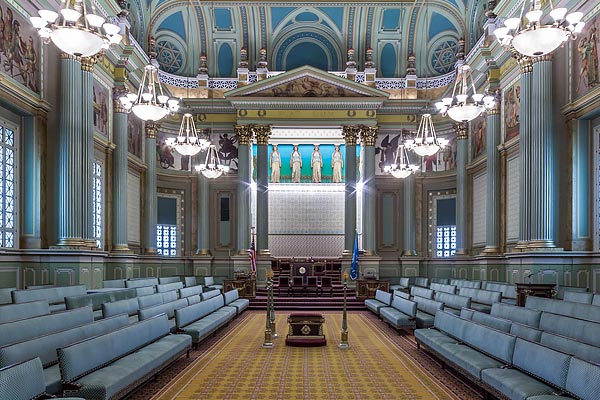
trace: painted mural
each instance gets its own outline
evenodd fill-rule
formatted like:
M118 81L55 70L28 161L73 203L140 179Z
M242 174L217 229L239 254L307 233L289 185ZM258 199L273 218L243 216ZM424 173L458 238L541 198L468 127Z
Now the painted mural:
M600 83L600 62L599 53L600 39L599 35L600 27L600 16L596 15L594 18L587 22L585 27L576 42L576 53L574 59L574 90L577 97L582 95Z
M448 145L446 146L444 150L438 153L438 160L441 159L441 163L438 161L439 169L437 170L451 170L456 168L457 143L456 136L452 135L451 137L446 137L449 141Z
M128 116L128 152L142 159L142 142L143 128L142 121L137 118L131 113Z
M479 117L471 124L472 140L471 144L472 148L472 159L475 159L481 155L485 153L486 147L486 134L487 122L485 117Z
M219 157L223 163L229 167L231 171L237 173L238 167L238 143L237 136L231 134L223 133L225 134L213 135L211 138L213 144L214 142L217 146L217 150Z
M176 151L174 147L167 144L167 139L172 136L164 133L158 133L156 139L156 148L157 166L158 166L164 169L175 169L185 171L190 171L191 169L190 156L183 156Z
M380 135L378 136L375 149L377 167L376 168L376 174L386 174L384 170L386 166L390 166L393 162L397 148L403 134L397 133L399 134L389 134L384 136ZM410 134L409 130L403 130L403 133L407 136L411 135Z
M38 94L40 90L39 64L38 60L40 45L39 37L31 24L8 6L4 7L0 4L0 70Z
M503 97L503 115L505 126L505 142L519 135L519 121L520 99L520 84L516 83L505 90Z
M93 109L94 107L93 117L95 130L103 135L108 136L109 105L111 100L109 90L103 86L100 82L94 80L93 87Z

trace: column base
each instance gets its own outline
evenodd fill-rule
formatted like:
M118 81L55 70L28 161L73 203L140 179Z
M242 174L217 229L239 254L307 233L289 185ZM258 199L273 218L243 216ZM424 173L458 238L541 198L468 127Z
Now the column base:
M500 254L501 252L500 247L498 246L486 246L482 252L480 253L483 254Z
M89 239L85 239L84 241L85 245L93 249L97 248L97 245L95 240Z
M195 253L195 255L202 256L211 256L212 254L210 250L208 249L197 249Z
M133 254L133 250L132 252L126 245L114 245L111 251L111 253L129 254Z
M237 255L243 255L247 256L248 254L248 249L242 249L238 251Z
M544 250L556 248L555 244L553 240L546 240L536 239L534 240L530 240L527 245L527 249L529 250L544 249Z
M56 246L53 247L58 248L64 248L81 249L87 247L84 241L80 238L60 238Z
M415 250L403 250L401 254L401 256L416 256L417 254Z
M519 252L526 251L528 246L528 241L519 241L515 247L514 246L514 251Z
M258 255L260 256L271 257L271 254L269 249L259 249L258 251Z
M457 249L455 254L458 255L469 255L469 251L466 249Z
M156 248L144 248L144 254L147 255L157 255L157 251Z

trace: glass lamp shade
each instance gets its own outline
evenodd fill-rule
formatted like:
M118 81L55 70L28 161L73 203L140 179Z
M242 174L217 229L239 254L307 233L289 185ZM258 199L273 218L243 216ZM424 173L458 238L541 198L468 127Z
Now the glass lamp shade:
M393 169L389 172L396 178L403 179L409 176L413 172L409 169Z
M95 55L102 49L105 42L102 37L90 31L75 27L66 26L64 27L59 27L51 32L50 37L53 43L61 50L66 53L82 57L87 57Z
M175 143L174 147L176 151L185 156L191 156L195 155L200 152L201 148L199 145L190 143Z
M151 104L134 104L131 108L134 114L139 118L145 121L158 121L165 117L170 111L166 108Z
M197 171L203 174L206 178L211 179L215 179L219 177L224 173L226 173L229 171L229 167L221 164L217 153L215 145L210 145L207 151L206 159L204 164L201 164L195 167Z
M564 41L567 35L564 30L553 26L549 26L531 30L521 31L512 40L512 45L521 54L532 57L544 55L550 53L559 47Z
M412 148L413 151L420 156L424 157L433 155L437 153L440 149L440 146L436 144L424 144L426 143L418 145Z
M483 111L485 107L473 104L466 104L464 105L455 105L448 108L446 112L452 119L458 122L467 122L477 118Z

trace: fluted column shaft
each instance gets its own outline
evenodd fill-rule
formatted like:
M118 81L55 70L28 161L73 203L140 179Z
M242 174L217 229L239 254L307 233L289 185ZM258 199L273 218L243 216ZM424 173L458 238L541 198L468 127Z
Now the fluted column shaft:
M532 132L531 121L533 108L531 104L532 86L532 65L530 57L521 57L519 61L521 73L520 80L520 107L519 111L520 169L520 193L519 198L520 202L519 217L520 225L519 242L516 248L525 249L531 237L531 173L531 138Z
M361 138L364 145L363 180L363 216L362 220L363 228L363 248L367 254L376 254L377 250L376 233L377 220L376 213L376 207L377 189L375 183L375 144L377 137L378 127L367 126L362 128L361 133Z
M82 153L84 148L82 114L82 73L80 60L70 55L63 54L61 60L61 78L59 132L59 180L58 231L58 246L79 247L84 246L83 235L83 223L82 219L83 205L82 178Z
M539 57L534 59L532 71L532 110L536 110L532 114L531 145L530 149L532 170L535 165L535 173L531 173L531 189L532 193L531 204L531 235L528 247L533 248L544 248L555 247L554 235L555 229L555 220L554 216L555 204L553 191L554 169L554 158L552 120L552 59L550 55Z
M237 204L237 248L240 253L245 253L249 249L250 243L250 213L251 191L251 153L252 131L250 126L242 125L237 125L235 129L238 140L238 182L237 195L238 199Z
M500 115L500 99L497 95L495 107L487 112L486 131L487 141L486 145L487 159L487 201L486 206L487 210L486 217L486 246L484 250L485 253L500 253L500 154L497 147L500 143L501 120Z
M145 221L145 247L144 252L147 254L156 254L156 243L157 207L157 196L156 157L156 136L158 129L158 123L150 121L145 123L145 134L146 132L145 147L146 165L147 165L145 185L145 205L144 209Z
M271 126L254 126L253 129L257 144L257 208L256 213L257 219L256 242L257 250L261 253L268 253L268 239L269 235L268 224L268 213L269 209L268 198L268 180L269 176L268 169L269 160L268 155L268 142L271 132Z
M126 93L124 86L120 86L113 89L113 140L115 144L115 149L113 153L113 222L112 247L113 251L128 251L127 202L128 150L128 138L127 133L128 115L118 98Z
M81 59L82 79L82 94L81 98L82 108L82 137L83 142L82 153L82 179L81 183L82 187L83 211L83 238L86 245L90 247L96 247L94 231L93 188L94 141L94 123L93 118L94 114L93 105L93 73L94 65L96 61L95 57L90 57Z
M415 175L413 173L403 180L404 199L403 218L403 255L416 255L416 241L415 198Z
M468 254L467 231L467 206L468 202L467 177L467 172L466 168L468 160L468 128L466 123L457 123L457 154L456 177L457 184L456 187L456 227L457 233L456 254Z
M197 216L198 234L197 249L196 253L202 255L210 255L210 232L209 225L210 227L209 198L209 179L199 172L198 177L198 203Z
M345 213L344 236L344 253L352 253L354 244L354 240L356 232L356 216L357 212L356 189L356 167L356 145L360 129L356 126L344 126L342 132L345 142L345 162L344 166L345 180Z

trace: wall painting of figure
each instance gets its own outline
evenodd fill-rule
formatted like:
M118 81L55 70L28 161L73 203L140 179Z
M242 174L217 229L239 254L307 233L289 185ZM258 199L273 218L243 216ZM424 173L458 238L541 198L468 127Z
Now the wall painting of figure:
M142 159L143 126L142 121L133 115L131 112L128 116L128 152Z
M486 133L487 123L486 118L487 117L483 116L478 118L471 122L472 142L471 144L472 148L472 159L475 159L481 155L485 154L486 146Z
M516 83L506 89L503 95L503 115L505 126L505 142L519 135L520 89L520 84Z
M595 17L588 21L575 43L574 49L575 53L574 57L573 84L575 96L579 97L600 83L600 59L599 57L600 53L598 49L600 45L600 16L596 15Z
M93 87L93 106L94 110L93 117L95 130L99 133L106 136L108 135L109 123L109 108L111 99L109 90L98 81L94 80Z

